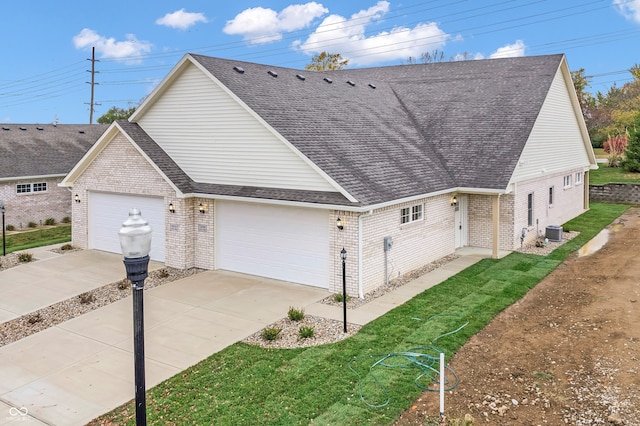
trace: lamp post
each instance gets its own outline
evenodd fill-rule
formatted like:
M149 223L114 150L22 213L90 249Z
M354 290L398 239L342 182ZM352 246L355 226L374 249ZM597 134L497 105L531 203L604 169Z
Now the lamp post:
M346 281L346 264L347 252L343 247L340 253L341 254L342 266L342 273L343 295L343 305L344 327L344 333L347 333L347 304Z
M6 209L5 208L4 201L0 199L0 211L2 215L2 238L3 256L6 256L5 227L5 213Z
M152 230L147 221L143 219L139 210L134 208L130 211L129 216L124 222L118 234L124 258L124 263L127 275L132 284L133 304L134 350L135 397L136 413L136 426L146 425L145 369L144 348L144 330L143 297L144 280L148 275L149 252L150 252Z

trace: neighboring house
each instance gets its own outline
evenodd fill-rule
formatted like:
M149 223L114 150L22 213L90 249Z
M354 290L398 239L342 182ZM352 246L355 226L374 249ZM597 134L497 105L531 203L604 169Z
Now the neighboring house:
M33 124L0 124L0 200L3 200L6 208L5 223L13 226L17 229L26 228L30 221L39 225L49 218L59 222L66 217L71 218L72 196L68 189L57 186L62 179L81 158L107 128L103 125Z
M151 257L177 268L225 269L341 291L342 273L340 251L346 248L348 293L361 296L395 277L468 246L490 248L494 254L520 247L523 228L527 242L550 225L560 225L588 209L588 170L597 167L564 55L398 66L317 73L187 54L127 121L115 122L61 183L83 200L73 206L73 243L82 247L120 252L117 233L130 208L139 207L154 229Z

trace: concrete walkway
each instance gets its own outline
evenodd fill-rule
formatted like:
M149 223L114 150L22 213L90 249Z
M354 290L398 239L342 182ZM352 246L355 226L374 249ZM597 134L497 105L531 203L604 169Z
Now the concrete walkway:
M30 424L45 425L81 425L133 398L132 299L129 297L0 348L0 425ZM290 306L302 307L307 314L342 320L342 308L317 303L330 293L321 289L223 271L208 271L145 291L145 333L146 385L151 387L285 316ZM11 295L11 286L21 279L24 299L34 298L36 302L19 301L18 307L5 303L2 309L10 315L20 315L30 308L69 297L122 278L124 274L120 256L92 251L84 251L57 256L40 251L34 255L41 261L0 272L0 299ZM460 258L348 313L349 322L363 325L489 255L489 251L466 249L459 251ZM48 290L43 298L26 288L57 289L59 284L64 297Z

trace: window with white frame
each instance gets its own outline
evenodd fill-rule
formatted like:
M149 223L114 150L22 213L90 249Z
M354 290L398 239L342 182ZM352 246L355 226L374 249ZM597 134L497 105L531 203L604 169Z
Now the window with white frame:
M33 183L32 186L32 191L35 192L45 192L47 189L47 183L45 182L41 182L43 183Z
M578 185L582 183L583 173L581 172L577 172L575 175L575 184Z
M533 193L529 193L527 196L527 224L529 227L533 226Z
M402 208L401 211L401 224L405 224L421 220L423 219L424 215L423 204L419 204L410 207Z
M47 192L47 182L41 182L37 183L16 184L16 194L23 194L39 192Z
M565 176L564 177L564 188L567 188L571 186L572 178L571 180L572 176L571 175L567 175Z

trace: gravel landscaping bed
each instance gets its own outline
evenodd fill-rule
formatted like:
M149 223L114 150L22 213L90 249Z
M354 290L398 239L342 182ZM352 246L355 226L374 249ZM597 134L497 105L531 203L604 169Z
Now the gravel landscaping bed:
M347 308L353 309L363 305L396 289L419 277L440 267L460 257L455 254L451 254L428 264L418 269L409 272L397 278L391 280L387 283L364 295L364 298L349 297L347 301ZM343 305L342 301L337 302L334 294L323 299L321 302L328 305L339 306Z
M269 325L268 328L282 329L275 340L266 340L262 338L262 331L255 333L243 340L246 343L260 346L266 348L290 348L307 347L337 342L357 333L362 326L348 323L347 329L347 333L344 333L344 322L308 315L299 321L292 321L288 317ZM301 338L300 333L300 327L312 327L314 331L313 336L308 338Z
M124 298L131 294L131 283L123 277L123 280L108 284L14 319L0 324L0 347L28 336ZM153 288L197 273L203 271L199 269L180 270L166 267L161 269L149 272L149 276L145 281L145 289ZM19 253L11 253L1 259L1 269L17 266L22 263L18 260ZM61 253L69 253L78 249L61 251Z

